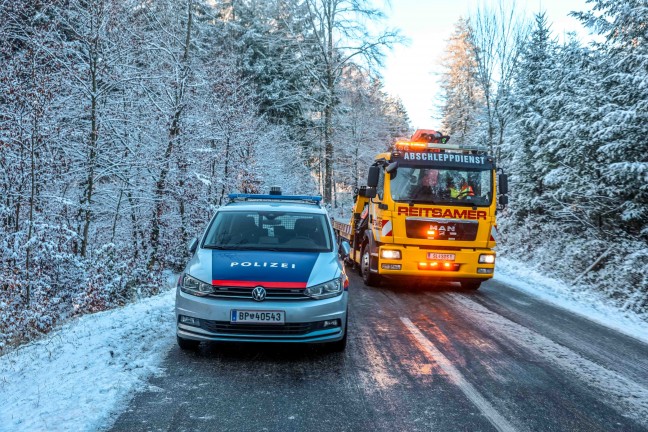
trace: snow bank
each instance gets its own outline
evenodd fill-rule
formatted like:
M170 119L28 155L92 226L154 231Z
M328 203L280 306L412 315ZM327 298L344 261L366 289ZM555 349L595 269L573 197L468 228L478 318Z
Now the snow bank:
M0 428L4 431L46 431L95 430L107 425L111 415L120 411L132 392L144 386L149 375L160 372L159 364L175 341L174 320L174 289L123 308L81 317L38 341L24 346L0 358Z
M504 258L498 257L497 271L494 279L511 287L527 293L575 313L593 321L642 341L648 344L648 317L639 315L631 311L624 311L614 305L609 298L594 290L578 289L552 278L547 277L538 271L532 270L523 264Z

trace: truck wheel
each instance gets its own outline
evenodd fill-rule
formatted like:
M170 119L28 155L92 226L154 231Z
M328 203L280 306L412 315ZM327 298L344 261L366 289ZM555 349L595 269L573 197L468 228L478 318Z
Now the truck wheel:
M374 287L379 286L381 281L381 277L377 274L371 273L370 269L372 260L370 252L368 245L365 245L362 252L361 267L361 272L364 283L368 286Z
M463 289L470 290L478 290L480 287L482 281L480 280L467 280L465 281L461 281L461 286Z

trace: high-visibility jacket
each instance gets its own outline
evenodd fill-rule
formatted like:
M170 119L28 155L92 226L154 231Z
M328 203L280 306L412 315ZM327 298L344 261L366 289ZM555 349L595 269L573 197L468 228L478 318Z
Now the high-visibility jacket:
M452 188L450 189L450 193L452 198L463 198L467 196L474 196L474 192L472 187L468 184L467 183L463 183L461 187L458 189Z

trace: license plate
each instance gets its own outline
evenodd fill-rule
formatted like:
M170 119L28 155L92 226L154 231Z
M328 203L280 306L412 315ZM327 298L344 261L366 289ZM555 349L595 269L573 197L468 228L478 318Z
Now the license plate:
M270 311L248 310L231 310L231 324L246 323L280 324L285 324L285 311Z
M427 255L427 260L431 260L455 261L455 254L450 254L432 253L428 252Z

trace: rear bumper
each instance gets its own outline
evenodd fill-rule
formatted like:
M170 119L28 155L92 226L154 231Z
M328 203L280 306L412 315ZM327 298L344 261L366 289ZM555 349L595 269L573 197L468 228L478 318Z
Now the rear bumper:
M470 279L486 280L492 278L494 274L495 264L478 263L481 254L496 255L492 249L474 249L446 250L424 249L417 246L387 245L382 245L374 257L374 262L378 263L373 271L385 276L402 276L425 277L441 280L451 280L456 281ZM399 260L381 258L381 249L397 250L401 251L401 259ZM450 254L454 255L454 260L432 259L428 258L428 253L433 253L445 255ZM445 262L449 263L449 270L442 270ZM419 263L428 263L427 268L422 269ZM435 262L439 263L434 269L431 264ZM400 269L393 269L396 265L401 265Z
M178 289L176 296L176 323L177 335L185 339L204 341L265 342L296 343L323 342L334 342L342 339L346 330L348 291L337 297L321 300L283 301L272 301L256 302L252 300L228 300L199 297L184 293ZM231 309L252 310L285 310L285 325L230 324ZM199 325L189 325L180 322L180 314L198 319ZM322 322L338 320L339 325L324 328Z

